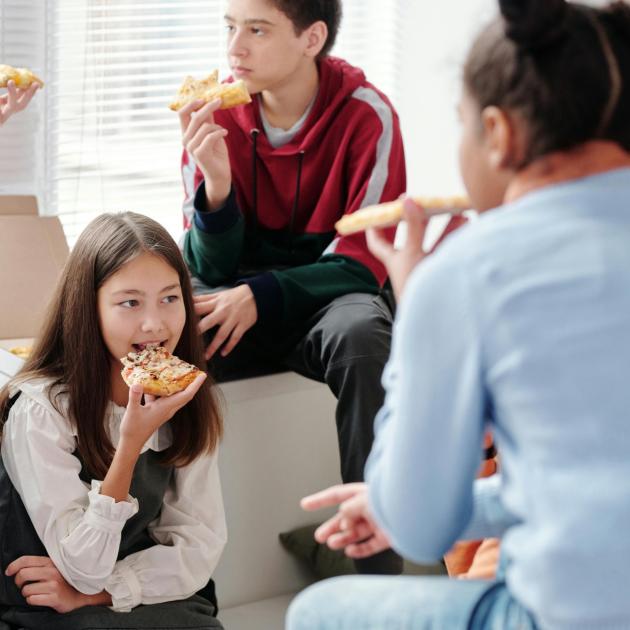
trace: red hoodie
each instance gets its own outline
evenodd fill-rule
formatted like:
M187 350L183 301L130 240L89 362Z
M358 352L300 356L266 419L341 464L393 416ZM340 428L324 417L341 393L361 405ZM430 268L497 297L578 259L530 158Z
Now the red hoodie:
M398 198L406 189L403 146L398 117L387 97L366 81L364 73L340 59L328 57L319 62L319 88L313 107L299 132L290 142L274 149L264 133L257 99L245 106L217 112L214 120L229 131L227 138L233 181L233 192L224 207L214 212L206 212L202 174L184 151L182 169L186 193L185 224L188 229L184 252L193 273L212 286L242 281L251 286L262 319L282 313L284 321L304 318L339 295L356 291L376 293L387 277L384 268L367 250L364 234L338 237L333 225L341 216L365 206Z

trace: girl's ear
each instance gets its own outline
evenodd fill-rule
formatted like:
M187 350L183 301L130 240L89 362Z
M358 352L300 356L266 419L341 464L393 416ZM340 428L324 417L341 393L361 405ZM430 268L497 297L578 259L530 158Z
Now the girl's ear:
M522 146L520 130L515 123L514 119L505 111L495 106L488 106L481 112L482 122L490 166L497 171L516 168L522 162Z
M306 42L307 46L305 52L306 56L313 58L317 57L327 41L328 33L328 29L324 21L317 21L307 28L304 34L306 35Z

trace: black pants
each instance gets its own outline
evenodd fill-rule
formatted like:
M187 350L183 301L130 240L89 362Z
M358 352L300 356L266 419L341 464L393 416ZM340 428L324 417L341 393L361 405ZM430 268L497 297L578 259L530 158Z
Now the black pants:
M214 356L209 367L216 380L221 382L289 369L307 377L327 384L337 399L336 419L341 465L341 477L345 483L363 480L363 470L374 439L373 427L375 415L383 404L384 392L381 382L381 375L390 353L393 304L389 294L373 295L356 293L339 297L315 314L302 329L284 331L280 334L264 334L253 329L247 333L228 357ZM402 560L391 551L356 562L358 573L399 574L402 569Z
M0 630L138 630L159 628L165 630L222 630L223 626L214 616L215 610L214 606L202 597L194 596L189 599L135 607L131 612L115 612L105 606L86 606L65 614L60 614L48 608L30 607L13 607L0 611Z

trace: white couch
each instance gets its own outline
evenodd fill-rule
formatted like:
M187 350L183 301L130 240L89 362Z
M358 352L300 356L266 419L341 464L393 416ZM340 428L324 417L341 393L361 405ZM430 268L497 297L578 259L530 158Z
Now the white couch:
M328 387L292 373L282 373L229 383L221 386L226 402L225 433L220 452L220 466L228 528L228 544L214 576L220 608L219 617L227 630L282 630L287 606L294 595L311 581L311 577L298 562L280 546L278 533L323 519L327 513L307 514L299 508L299 499L304 495L340 481L334 411L336 402Z

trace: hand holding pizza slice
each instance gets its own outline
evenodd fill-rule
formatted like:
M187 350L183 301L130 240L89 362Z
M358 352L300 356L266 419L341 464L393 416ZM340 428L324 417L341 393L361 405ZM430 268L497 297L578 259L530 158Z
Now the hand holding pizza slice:
M26 68L17 68L4 64L0 64L0 88L7 88L9 81L13 81L18 89L28 89L33 83L37 83L41 88L45 83L30 70Z
M218 78L218 72L216 69L204 79L197 80L190 76L186 77L176 96L176 98L169 106L171 110L177 111L189 103L197 100L201 100L207 102L220 98L222 102L220 109L226 109L251 102L251 98L247 89L243 81L239 80L229 83L219 83Z
M381 228L395 225L403 219L403 199L365 207L343 216L334 226L341 236L363 231L373 227ZM424 209L427 216L446 213L457 214L471 208L469 200L463 196L441 197L422 197L412 197L413 201Z
M134 384L142 385L144 394L149 394L155 396L168 396L183 390L192 383L200 372L198 368L174 356L164 347L154 344L149 344L138 352L129 353L126 357L121 358L124 367L121 372L124 381L130 387Z

